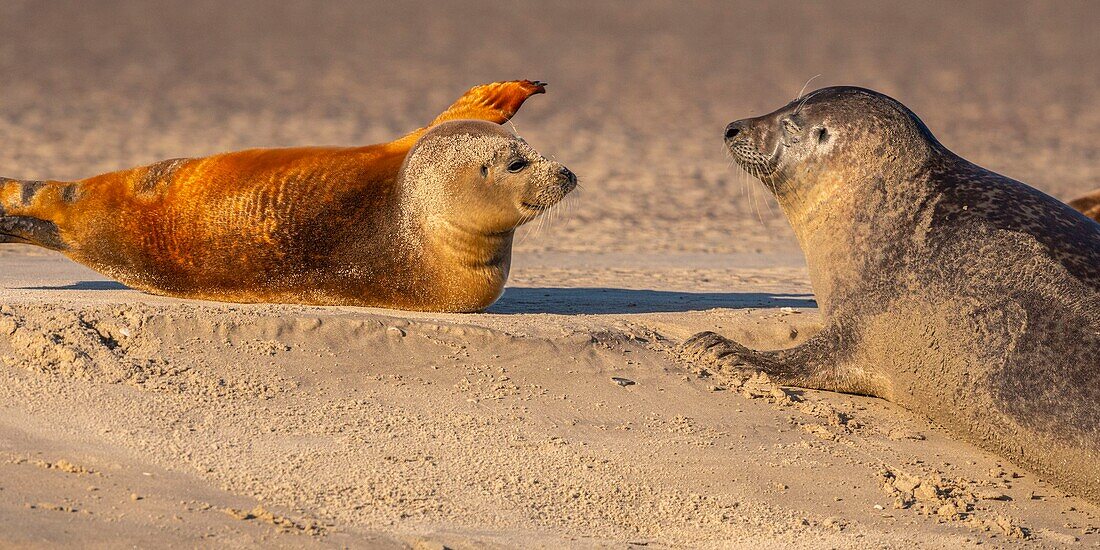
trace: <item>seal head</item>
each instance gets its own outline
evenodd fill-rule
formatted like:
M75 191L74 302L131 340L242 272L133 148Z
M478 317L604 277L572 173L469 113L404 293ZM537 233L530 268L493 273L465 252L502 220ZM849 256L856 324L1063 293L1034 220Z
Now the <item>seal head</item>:
M478 120L461 120L442 123L426 133L411 150L402 169L402 189L408 202L406 211L416 212L422 222L432 225L450 225L486 234L506 233L531 220L563 199L577 184L576 176L562 164L545 158L523 140L500 125Z
M513 231L557 204L578 185L576 176L562 164L544 157L523 140L497 124L472 119L441 123L420 138L404 162L398 184L401 235L397 242L404 242L413 255L410 264L420 266L421 272L408 279L418 281L417 299L405 307L440 311L479 311L491 304L502 292L509 272Z
M917 170L932 157L946 151L919 118L901 103L875 91L856 87L832 87L818 90L767 115L732 122L725 129L724 139L731 156L742 168L762 181L784 205L804 209L813 205L809 201L839 184L851 187L859 185L860 181L888 173L895 174L904 170Z

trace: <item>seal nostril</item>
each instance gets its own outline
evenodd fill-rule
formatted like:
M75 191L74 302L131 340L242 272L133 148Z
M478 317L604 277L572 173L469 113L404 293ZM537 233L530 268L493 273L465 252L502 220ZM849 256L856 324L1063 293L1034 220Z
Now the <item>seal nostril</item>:
M560 171L562 177L566 179L570 183L576 183L576 177L574 173L566 167L562 167Z
M728 140L732 139L738 135L740 131L740 128L734 124L727 125L725 132L725 139Z

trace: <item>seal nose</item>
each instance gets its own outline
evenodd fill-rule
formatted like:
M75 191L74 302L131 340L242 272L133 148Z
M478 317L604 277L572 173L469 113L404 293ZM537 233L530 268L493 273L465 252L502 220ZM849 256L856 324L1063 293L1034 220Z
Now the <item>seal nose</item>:
M734 139L738 135L744 130L746 123L744 120L739 120L731 123L726 127L724 136L727 141Z
M566 167L562 166L560 170L561 177L565 179L567 183L571 186L576 184L577 179L574 173Z

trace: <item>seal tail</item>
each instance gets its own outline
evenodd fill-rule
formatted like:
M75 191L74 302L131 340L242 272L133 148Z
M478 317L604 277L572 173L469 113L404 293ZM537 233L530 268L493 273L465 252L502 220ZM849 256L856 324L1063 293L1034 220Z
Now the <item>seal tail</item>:
M56 250L63 248L57 226L50 215L56 213L61 202L70 202L75 188L75 184L63 184L59 182L27 181L0 178L0 243L19 243L32 244Z
M427 129L447 121L469 119L483 120L503 124L512 118L527 99L536 94L545 93L546 82L526 80L517 80L491 83L473 87L464 94L446 110L435 118L427 127L419 129L394 142L397 145L411 147Z
M1077 210L1094 220L1100 222L1100 189L1099 189L1068 202L1067 204Z
M545 93L546 82L522 80L516 81L499 82L477 86L469 90L445 111L438 116L430 123L429 127L451 120L470 119L484 120L501 124L508 121L528 98L536 94Z

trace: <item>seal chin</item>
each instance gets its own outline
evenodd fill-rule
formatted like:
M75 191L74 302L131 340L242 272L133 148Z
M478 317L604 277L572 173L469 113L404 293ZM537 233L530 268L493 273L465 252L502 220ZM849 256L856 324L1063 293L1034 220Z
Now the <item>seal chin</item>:
M533 199L521 201L520 204L521 208L531 216L535 216L542 212L548 210L557 204L576 188L577 184L576 176L566 168L562 167L559 172L560 178L556 185L549 186L540 191Z
M535 200L529 201L520 201L521 208L532 217L548 210L559 203L572 189L572 186L568 190L564 189L557 193L549 194L540 194Z
M534 204L527 202L521 202L522 207L527 210L538 213L546 210L552 207L557 201L549 204Z

